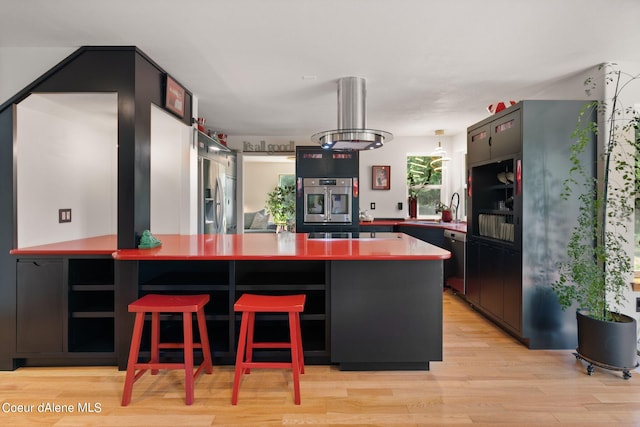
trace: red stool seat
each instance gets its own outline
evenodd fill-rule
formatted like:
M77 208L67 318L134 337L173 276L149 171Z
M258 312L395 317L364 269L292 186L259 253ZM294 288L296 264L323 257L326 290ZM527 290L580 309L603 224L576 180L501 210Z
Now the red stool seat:
M240 381L243 374L249 374L251 368L292 368L294 395L294 403L300 405L299 374L304 373L304 363L300 325L299 313L304 310L306 295L286 295L282 296L243 294L234 305L234 312L242 312L242 318L236 360L232 399L232 406L237 404ZM290 338L290 342L254 342L255 312L275 313L274 312L288 313ZM289 348L291 352L291 362L253 362L252 357L254 348Z
M204 307L209 301L209 295L168 295L148 294L128 305L128 311L136 313L121 406L127 406L131 400L133 384L148 370L154 375L161 369L185 369L185 379L186 405L192 405L194 398L194 380L204 371L208 374L212 374L212 361L204 312ZM160 343L159 318L160 313L183 313L183 329L184 339L183 343ZM145 363L138 363L139 352L144 323L145 313L151 313L151 356L149 361ZM184 363L160 363L159 358L159 352L160 348L184 348ZM200 343L193 343L192 318L194 312L196 316L200 338ZM202 349L203 361L194 374L194 348Z

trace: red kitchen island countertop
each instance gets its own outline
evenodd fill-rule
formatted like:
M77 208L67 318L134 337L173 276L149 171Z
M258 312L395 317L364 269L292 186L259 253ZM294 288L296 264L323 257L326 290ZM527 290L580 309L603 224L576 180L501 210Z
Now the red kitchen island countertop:
M311 238L305 233L214 234L210 235L155 235L163 243L160 247L149 249L117 249L117 239L115 235L93 237L11 250L12 255L112 255L117 260L186 260L191 259L214 260L218 259L239 260L290 259L329 260L441 260L450 258L450 252L402 233L360 233L360 238L319 239Z
M374 237L367 233L360 233L360 238L319 239L310 237L305 233L259 233L255 234L171 235L155 235L162 242L162 246L151 249L119 249L112 254L116 260L218 260L222 259L235 260L289 260L293 259L308 260L442 260L450 258L450 252L402 233L376 233Z

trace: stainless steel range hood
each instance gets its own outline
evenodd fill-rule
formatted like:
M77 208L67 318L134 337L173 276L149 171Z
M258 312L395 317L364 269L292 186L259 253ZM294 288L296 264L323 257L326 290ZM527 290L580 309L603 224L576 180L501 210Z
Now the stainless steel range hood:
M360 77L345 77L338 80L338 129L316 133L310 139L326 149L343 150L363 150L380 148L384 143L393 140L393 135L388 132L366 128L366 109L365 102L366 94L365 79Z

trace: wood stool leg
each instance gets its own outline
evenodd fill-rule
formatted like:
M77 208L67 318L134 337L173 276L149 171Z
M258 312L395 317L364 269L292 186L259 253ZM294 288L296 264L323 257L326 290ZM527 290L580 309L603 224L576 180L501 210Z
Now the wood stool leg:
M206 325L206 321L204 313L204 309L197 310L197 316L198 328L200 336L200 342L202 349L204 370L208 374L212 374L212 359L211 352Z
M160 344L159 321L159 312L152 312L151 317L151 352L150 363L159 363L159 348ZM152 369L151 372L152 375L156 375L159 370L157 369Z
M122 406L126 406L131 402L132 388L136 378L136 370L135 366L138 360L141 339L144 320L144 313L138 312L136 314L128 360L125 382L121 404Z
M299 333L298 329L299 327L296 315L298 313L290 312L289 315L290 342L291 348L292 373L294 392L294 403L299 406L300 402L300 388L299 384L300 366L300 358L299 351L300 347L299 340Z
M246 363L250 363L253 361L254 341L255 316L255 312L248 312L248 325L246 353L244 360ZM251 370L250 368L245 368L243 373L250 374Z
M193 342L192 319L192 312L183 312L184 349L185 386L186 400L186 405L192 405L194 398L194 391L193 352Z
M300 373L304 375L304 355L302 341L301 333L300 318L300 313L297 312L295 313L297 326L298 346L299 363L300 369Z
M231 405L237 405L238 394L241 377L244 371L243 367L247 336L249 317L247 312L243 312L242 315L241 326L237 350L235 370Z

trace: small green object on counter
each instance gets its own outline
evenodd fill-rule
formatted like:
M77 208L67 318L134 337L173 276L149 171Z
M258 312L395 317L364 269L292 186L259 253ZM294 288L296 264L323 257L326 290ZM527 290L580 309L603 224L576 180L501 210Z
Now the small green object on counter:
M148 249L157 247L162 245L160 240L153 236L149 230L144 230L142 235L140 239L140 242L138 246L139 249Z

